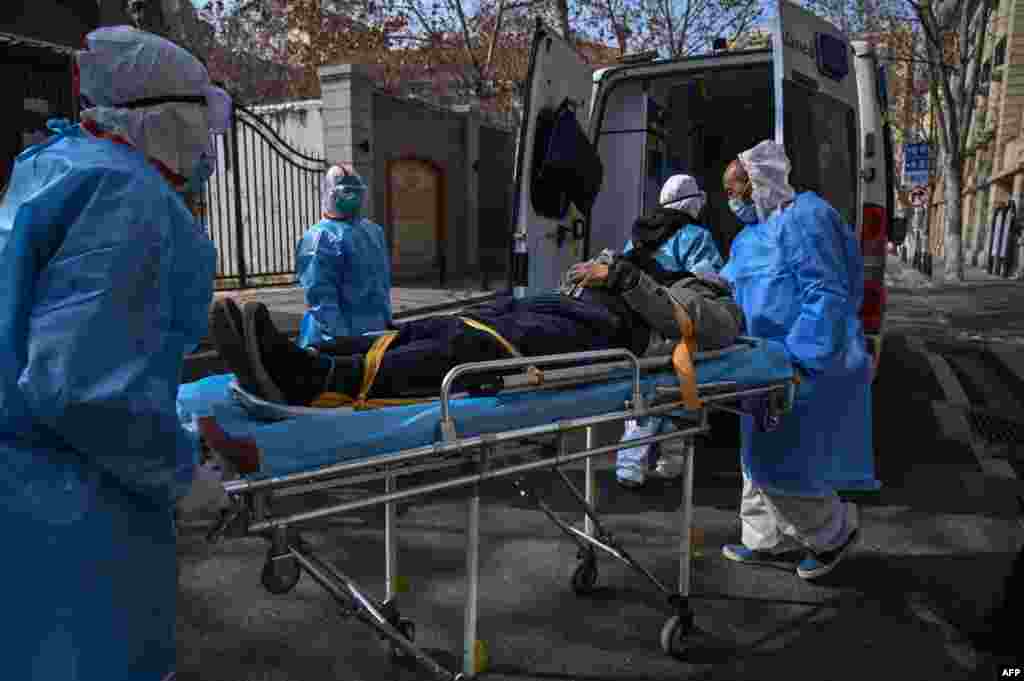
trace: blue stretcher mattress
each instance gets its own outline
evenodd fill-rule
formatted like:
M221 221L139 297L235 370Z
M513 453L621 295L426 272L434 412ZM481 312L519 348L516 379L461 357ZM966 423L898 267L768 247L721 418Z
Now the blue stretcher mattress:
M440 401L356 412L349 410L326 410L272 422L253 419L237 401L229 387L235 376L227 373L180 386L177 400L179 417L186 430L196 433L195 419L212 415L231 438L253 438L263 453L263 469L258 476L277 476L306 471L333 464L360 460L435 443L440 415ZM451 400L451 412L460 438L540 425L566 419L595 416L622 409L632 392L631 372L623 371L620 378L613 377L604 382L571 388L511 393L490 397L467 397ZM720 356L696 361L698 384L732 381L741 389L792 379L794 371L781 344L771 341L759 341L755 346L746 346ZM652 395L657 385L678 385L674 372L668 370L643 377L643 389Z

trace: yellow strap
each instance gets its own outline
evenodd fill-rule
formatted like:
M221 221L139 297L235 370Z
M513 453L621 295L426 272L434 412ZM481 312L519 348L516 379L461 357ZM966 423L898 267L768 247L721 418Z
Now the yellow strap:
M693 358L697 350L695 334L695 325L686 310L677 303L673 303L673 309L675 317L680 329L681 339L674 349L672 357L673 367L679 380L682 401L685 407L690 410L699 409L703 404L698 395L697 388L696 371Z
M478 321L469 318L459 317L467 326L487 333L493 337L508 353L514 357L522 357L522 355L509 341L499 334L496 330L489 326Z
M517 350L513 345L493 328L478 321L464 317L460 317L464 323L472 328L486 332L502 345L505 350L512 356L518 358L523 357L522 353ZM544 375L542 371L534 365L527 368L527 379L530 384L536 386L543 384L544 380Z
M434 398L390 398L366 399L372 388L386 350L398 335L398 331L392 331L378 337L367 353L363 378L358 396L354 399L342 393L332 392L326 392L319 395L310 406L318 408L333 408L350 407L356 410L365 410L393 406L403 406L435 401Z
M383 398L367 399L381 365L384 354L397 335L398 331L392 331L378 337L367 353L363 379L358 396L354 399L347 395L335 392L325 392L318 396L310 405L316 408L333 408L350 407L356 410L364 410L394 406L402 406L436 401L436 398ZM469 318L459 317L466 325L489 334L513 357L522 357L521 353L508 341L490 326ZM531 383L538 385L543 382L543 374L534 367L530 367L530 377Z

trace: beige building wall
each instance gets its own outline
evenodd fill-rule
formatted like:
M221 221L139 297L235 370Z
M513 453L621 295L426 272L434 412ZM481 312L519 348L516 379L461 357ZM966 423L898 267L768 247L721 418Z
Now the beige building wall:
M1024 159L1024 137L1021 130L1024 125L1024 0L1002 0L991 22L985 56L993 64L988 92L979 97L973 120L965 172L965 186L962 207L962 232L965 263L980 266L987 265L991 221L995 211L1011 199L1021 203L1024 180L1021 164ZM929 247L933 258L944 259L944 200L942 178L938 176L932 195L929 216ZM1005 37L1005 50L1002 64L996 66L997 48Z

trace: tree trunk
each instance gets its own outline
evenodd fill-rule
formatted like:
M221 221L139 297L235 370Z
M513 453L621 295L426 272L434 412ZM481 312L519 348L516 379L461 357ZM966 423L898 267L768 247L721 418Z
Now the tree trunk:
M954 163L947 163L944 174L944 183L946 206L944 218L944 249L945 253L944 280L948 282L958 282L964 280L963 258L961 229L962 204L962 184L959 170Z

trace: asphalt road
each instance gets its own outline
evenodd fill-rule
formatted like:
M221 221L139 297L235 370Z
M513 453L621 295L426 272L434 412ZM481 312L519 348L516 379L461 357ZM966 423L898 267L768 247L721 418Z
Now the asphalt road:
M786 570L735 565L720 556L719 545L737 540L740 479L736 449L727 436L697 449L694 523L704 534L704 554L694 562L693 587L698 624L705 632L687 663L668 658L659 649L658 636L669 610L649 585L620 565L602 559L598 594L580 599L568 586L576 561L575 548L545 517L501 481L486 485L482 526L480 637L487 643L490 668L484 679L648 680L889 679L951 680L996 678L991 661L979 658L960 639L960 632L975 625L995 600L1012 558L1024 539L1014 495L988 485L968 447L939 422L934 404L945 399L927 361L901 333L889 333L875 395L876 458L883 491L860 497L863 538L860 548L822 584L808 584ZM342 618L327 594L307 577L287 596L271 596L259 585L267 548L263 541L244 539L209 547L197 527L186 530L179 542L178 670L181 681L358 681L427 678L394 665L374 635L360 623ZM455 669L462 643L465 505L458 494L420 501L399 521L400 563L412 589L399 600L403 615L417 623L417 640ZM627 492L614 485L610 458L599 460L599 501L611 528L640 561L670 584L676 574L678 484L654 484L639 492ZM315 524L304 536L320 553L377 596L383 594L383 521L377 512ZM545 477L530 478L557 509L570 513L570 497ZM324 501L305 498L300 506Z

